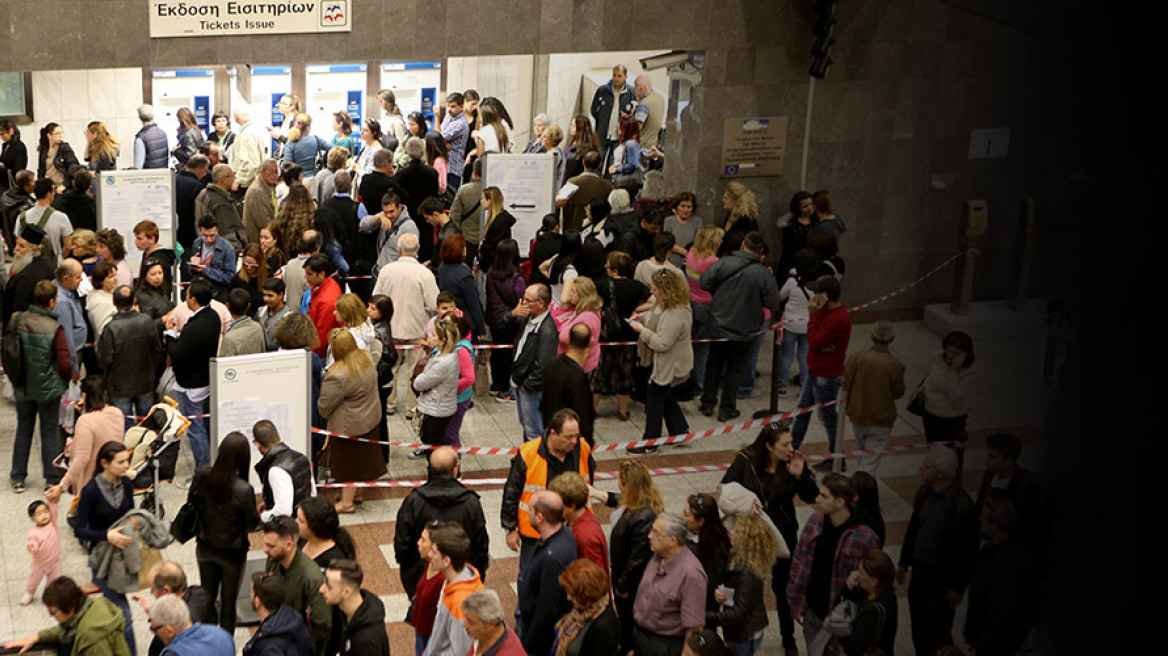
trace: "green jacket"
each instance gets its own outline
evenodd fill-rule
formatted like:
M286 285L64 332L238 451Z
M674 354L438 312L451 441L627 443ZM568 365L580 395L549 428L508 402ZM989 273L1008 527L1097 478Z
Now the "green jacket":
M332 612L319 592L319 588L324 581L324 576L319 566L298 548L290 567L286 570L278 563L269 560L266 572L276 572L282 575L285 588L285 604L301 612L306 612L313 640L318 656L323 656L331 630Z
M122 611L114 604L103 597L88 597L75 618L71 619L69 623L76 622L72 648L70 652L71 656L132 656L123 633L125 620ZM58 626L38 632L38 643L60 643L65 626Z
M19 316L14 326L20 335L25 369L25 385L17 390L25 397L38 402L50 401L60 397L66 390L67 380L61 376L54 350L54 342L60 326L57 314L33 306Z

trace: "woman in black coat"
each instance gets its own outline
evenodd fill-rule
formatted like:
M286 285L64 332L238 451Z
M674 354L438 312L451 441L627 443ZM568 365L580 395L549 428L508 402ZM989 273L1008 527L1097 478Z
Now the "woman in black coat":
M130 452L121 442L107 442L100 447L96 455L97 473L81 491L74 523L74 532L77 538L91 547L101 542L107 542L117 549L124 549L132 543L131 536L123 532L122 526L111 530L111 526L134 507L133 486L126 474L129 470ZM121 609L125 618L124 631L131 653L135 653L135 645L131 611L126 595L109 587L108 580L97 577L98 569L93 567L93 583L102 591L103 595Z
M482 230L482 240L478 255L478 269L488 271L492 263L496 247L501 240L512 238L511 230L517 221L505 208L503 195L498 187L489 187L483 190L482 207L486 210L487 218Z
M457 307L465 313L469 319L474 337L480 339L484 337L487 329L481 300L475 285L473 273L465 261L467 253L466 242L461 233L455 233L445 238L440 247L441 264L437 268L437 283L440 291L448 291L454 294Z
M199 519L196 537L196 556L201 584L213 598L220 598L219 626L230 632L234 631L236 619L235 604L249 546L248 535L259 523L254 490L248 482L250 463L250 447L243 433L231 432L220 443L214 464L202 467L196 474L189 489L187 501L194 505Z
M19 130L11 120L5 119L0 119L0 141L4 142L0 150L0 191L8 189L11 185L11 177L21 170L27 169L28 163L28 157L27 148L21 140Z
M69 180L69 172L74 166L78 166L79 162L71 146L63 140L63 129L58 123L50 122L41 129L38 147L38 165L37 174L38 178L50 177L60 186L65 186Z
M813 474L800 453L794 449L790 422L778 422L764 427L754 442L739 452L723 478L722 483L739 483L757 496L764 510L772 520L792 553L797 545L799 524L795 512L793 500L797 496L807 503L813 503L819 491ZM797 649L794 637L794 622L791 616L785 589L792 560L788 557L776 559L772 573L772 587L776 594L778 615L784 649L790 654Z
M553 653L559 656L617 656L621 633L621 623L610 602L609 591L609 577L599 565L585 558L581 558L568 565L557 579L574 609L557 621Z
M645 466L637 461L626 460L621 463L618 473L619 493L609 493L598 498L611 507L621 506L612 516L613 525L610 537L610 566L616 610L621 624L621 654L626 653L633 648L633 609L638 588L645 570L653 554L649 542L648 533L658 514L665 511L662 499Z

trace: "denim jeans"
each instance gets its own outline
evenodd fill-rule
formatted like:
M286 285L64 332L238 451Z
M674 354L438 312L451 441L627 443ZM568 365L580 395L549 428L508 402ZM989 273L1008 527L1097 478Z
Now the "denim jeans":
M12 466L9 479L14 482L24 482L28 474L28 462L31 450L34 429L39 417L40 425L42 471L46 485L56 485L60 480L60 474L53 464L53 460L62 450L59 421L61 396L42 402L34 401L16 393L17 424L13 452Z
M109 585L107 580L98 578L96 570L91 570L93 573L92 581L100 590L105 598L114 603L122 612L125 618L124 629L125 638L131 654L136 654L136 648L135 639L132 621L132 614L127 597L123 594L113 590Z
M807 335L784 330L782 346L782 352L779 375L779 389L785 389L788 385L791 364L797 354L800 374L807 372L807 360L808 346Z
M523 429L525 442L542 436L544 431L542 417L539 407L542 396L542 391L536 392L528 392L519 387L515 387L514 392L517 396L517 408L519 420Z
M807 372L803 377L803 386L797 407L802 408L836 400L843 377L825 378ZM818 411L821 422L827 434L830 451L834 453L838 418L837 405L831 405ZM802 444L809 425L811 413L797 415L792 431L794 445L796 449Z
M761 647L763 637L763 633L761 632L752 639L738 643L737 650L737 656L753 656L758 652Z
M125 424L126 431L139 420L131 418L131 416L144 417L148 414L154 400L154 393L148 393L143 395L131 397L112 397L112 403L117 407L126 415Z
M190 419L191 424L186 433L193 457L197 468L210 463L210 450L207 423L207 418L201 419ZM194 415L207 414L208 400L197 402L191 401L186 392L178 392L179 412L189 418Z
M757 362L760 351L764 341L770 337L766 331L755 336L751 339L747 365L742 374L738 391L739 396L745 398L749 397L754 392L755 376L757 368ZM771 321L765 320L761 329L766 330L770 327Z
M649 439L661 437L661 428L663 419L670 436L689 432L689 428L684 414L673 394L673 387L658 385L650 381L647 388L646 409L646 425L643 439Z
M423 656L429 639L428 637L422 636L415 634L414 650L415 656Z

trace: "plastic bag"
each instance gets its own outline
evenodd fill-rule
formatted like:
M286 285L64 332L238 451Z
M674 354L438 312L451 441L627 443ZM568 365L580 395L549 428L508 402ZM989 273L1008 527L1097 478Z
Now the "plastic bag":
M67 389L62 398L59 415L59 423L67 432L71 432L74 428L75 422L79 412L77 405L81 399L80 381L70 381Z

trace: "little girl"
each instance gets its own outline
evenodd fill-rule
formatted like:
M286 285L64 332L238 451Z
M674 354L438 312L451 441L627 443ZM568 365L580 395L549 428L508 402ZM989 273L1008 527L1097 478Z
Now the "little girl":
M28 549L33 559L30 575L26 582L26 592L21 599L20 604L27 607L32 601L43 576L46 586L60 576L61 543L57 525L58 513L58 504L54 502L47 503L41 499L31 503L28 508L28 513L34 524L28 531Z

